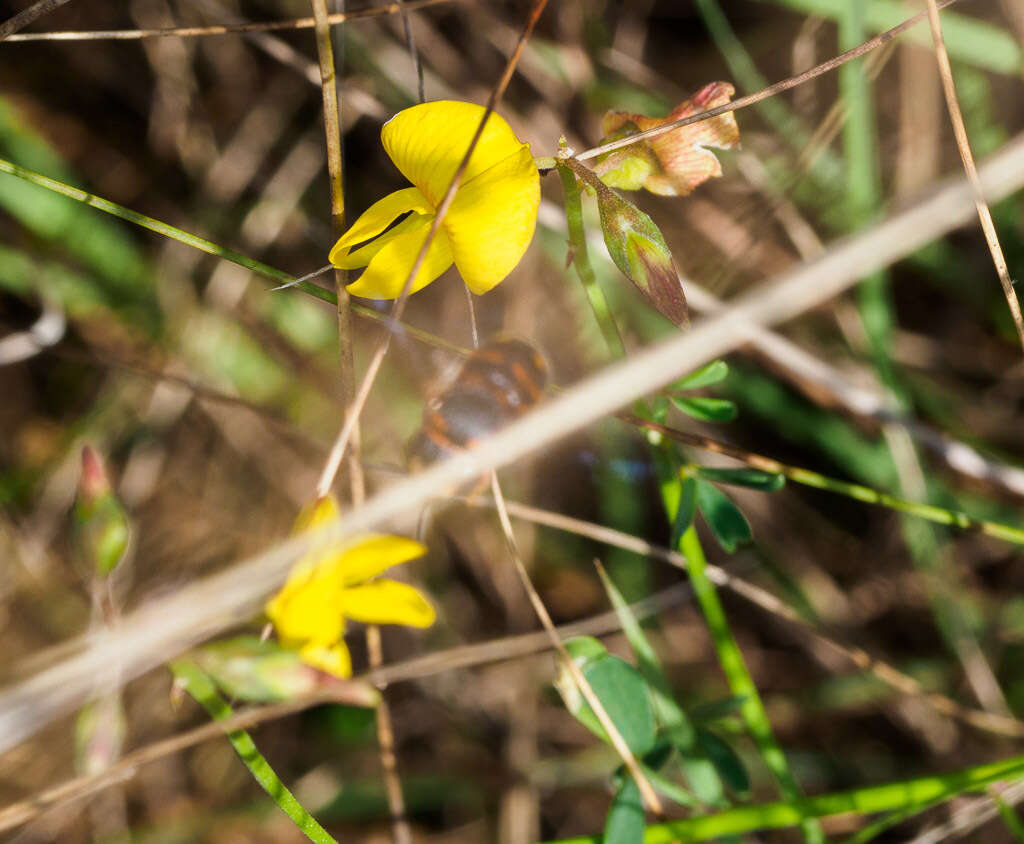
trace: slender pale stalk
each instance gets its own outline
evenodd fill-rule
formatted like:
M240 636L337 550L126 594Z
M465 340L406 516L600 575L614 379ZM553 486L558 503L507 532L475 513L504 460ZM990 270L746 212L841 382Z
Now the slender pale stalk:
M510 553L518 575L533 607L562 663L608 736L611 743L637 784L646 808L657 814L662 814L663 810L660 800L644 774L638 762L580 668L570 655L530 578L521 557L498 480L496 472L491 472L491 486L495 504Z
M959 104L946 45L943 37L938 5L935 0L926 0L928 16L933 39L935 52L948 110L962 163L972 189L981 226L1021 344L1024 349L1024 316L1006 262L988 205L984 197Z
M331 199L332 223L337 237L345 231L345 210L341 137L340 105L337 94L336 71L326 0L312 0L321 83ZM412 838L399 776L390 709L382 693L376 711L376 726L380 759L388 805L394 844L411 844ZM347 272L337 268L334 273L337 302L340 390L343 407L352 408L355 384L352 323L349 295L346 290ZM350 438L352 447L348 453L350 498L354 506L360 506L365 499L365 484L359 459L359 438L358 415L354 415ZM366 632L370 669L378 668L384 661L379 627L369 625ZM318 497L327 496L333 477L326 481L322 477L316 491Z

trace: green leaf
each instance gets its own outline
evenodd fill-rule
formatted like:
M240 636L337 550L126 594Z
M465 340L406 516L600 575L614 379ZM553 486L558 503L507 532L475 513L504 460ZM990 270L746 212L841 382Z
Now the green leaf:
M670 385L669 390L674 391L694 390L712 385L721 381L727 377L729 370L728 364L721 360L715 360L679 379Z
M656 736L656 724L647 684L636 668L611 654L597 655L588 643L584 648L584 660L582 664L576 659L585 677L629 748L637 756L642 756L654 747ZM582 696L568 670L562 667L555 683L570 713L605 742L608 738L593 712Z
M693 740L693 730L685 714L674 698L658 657L629 606L602 566L598 566L598 572L637 660L639 671L648 684L650 697L656 717L662 727L689 734L691 744Z
M697 505L720 545L729 553L733 553L739 546L752 540L752 531L745 517L735 504L723 493L711 484L704 481L697 481Z
M585 671L589 664L608 655L607 649L597 638L590 636L579 636L569 640L565 644L567 651L580 668Z
M643 803L637 784L632 777L626 777L613 800L606 819L602 844L640 844L643 840L645 821L645 815Z
M695 514L696 506L697 482L694 477L687 477L683 479L680 499L672 529L670 547L674 549L679 547L679 542L692 523Z
M734 792L741 796L747 796L750 791L750 781L744 765L730 745L713 732L705 728L697 728L698 741L717 770L722 778Z
M734 469L726 468L697 467L697 474L701 479L716 483L721 483L746 487L765 492L774 492L783 488L785 484L785 477L779 473L772 473L750 468L738 468Z
M737 417L737 409L734 403L726 399L701 396L681 397L673 396L671 400L674 406L683 413L703 421L717 422L730 421Z
M693 708L690 714L692 722L699 724L711 723L736 713L746 700L745 696L735 695L723 699L706 703Z
M641 765L642 769L649 782L656 791L681 806L692 809L699 809L701 805L700 801L686 788L646 765Z

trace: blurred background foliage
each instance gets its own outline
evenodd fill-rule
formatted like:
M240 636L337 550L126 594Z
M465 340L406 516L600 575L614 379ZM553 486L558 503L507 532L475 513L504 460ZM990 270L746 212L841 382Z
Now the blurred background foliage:
M279 540L310 493L340 418L335 310L296 290L270 293L267 278L8 175L0 174L0 338L27 331L47 312L64 315L65 331L34 355L0 366L0 620L7 667L90 626L94 574L75 557L71 518L83 443L100 450L132 524L132 544L111 588L128 608ZM243 36L0 43L0 156L298 276L324 264L332 238L314 37L308 30ZM739 114L743 149L721 154L726 175L684 199L632 195L660 226L685 278L725 299L818 253L824 245L899 207L960 167L924 26L891 47ZM802 613L950 697L996 711L1024 712L1024 575L1018 549L990 538L923 525L882 509L791 484L771 496L730 488L753 528L754 541L730 557L708 540L708 557L771 589ZM744 94L801 71L910 15L910 5L884 0L577 0L549 6L500 110L537 155L551 155L562 133L577 151L598 143L604 109L662 114L709 80L729 80ZM597 831L607 810L615 757L567 712L552 688L554 660L546 654L445 671L388 688L413 830L424 840L520 842ZM1024 366L981 233L972 225L922 249L851 293L784 326L784 335L854 383L886 391L896 408L1007 466L1024 464ZM725 593L725 611L798 779L810 794L999 759L1018 743L962 727L838 660L783 623ZM708 424L673 412L672 424L845 479L1020 526L1024 489L958 472L932 451L908 449L876 419L858 415L752 347L731 354L729 376L712 392L737 404L735 421ZM285 841L301 838L252 782L225 741L213 741L142 767L117 795L46 812L14 840ZM385 630L387 662L534 629L491 513L453 504L437 508L427 538L432 553L413 575L429 590L442 619L431 631ZM640 433L611 419L504 473L509 496L665 543L671 539L650 457ZM260 748L297 795L340 840L382 841L388 834L371 714L333 705L266 725L255 733ZM610 357L567 258L556 176L541 181L556 214L543 212L534 245L510 279L476 303L483 336L507 329L542 348L560 385L599 369ZM416 101L416 77L397 14L336 26L349 219L404 182L378 144L382 120ZM979 158L1024 130L1021 0L972 0L943 13L962 108ZM485 101L523 22L524 2L447 2L410 13L428 97ZM686 580L678 569L560 533L522 528L520 536L535 582L558 623L608 611L608 597L591 563L599 555L627 601L647 597ZM404 445L455 357L400 332L366 410L363 441L371 485L386 484L404 464ZM141 29L309 16L301 0L132 0L128 4L67 3L26 31ZM677 593L644 627L684 710L729 697L703 618L689 599ZM0 801L8 803L73 774L73 727L65 720L0 759ZM125 747L138 747L204 720L196 706L172 707L169 672L152 672L124 690ZM411 299L406 322L463 347L470 341L464 290L452 271ZM650 309L608 261L594 263L629 349L676 330ZM768 772L729 712L716 724L745 762L754 799L775 799ZM992 208L1012 272L1024 259L1021 198L1017 195ZM948 815L947 805L877 838L901 842ZM357 318L356 367L365 362L380 329ZM971 842L1015 841L998 819L965 835ZM602 638L610 652L633 660L621 633ZM863 822L838 818L825 827L837 840ZM358 629L350 637L358 668L366 656ZM794 831L757 840L796 841ZM25 5L6 0L4 19Z

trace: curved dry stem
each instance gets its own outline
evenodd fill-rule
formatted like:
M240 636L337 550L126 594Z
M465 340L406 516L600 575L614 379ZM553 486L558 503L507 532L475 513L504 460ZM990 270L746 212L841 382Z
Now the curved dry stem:
M975 202L981 226L1022 348L1024 348L1024 316L1006 262L991 213L984 197L959 104L948 54L942 32L939 10L936 0L926 0L928 16L934 44L935 53L947 106L963 167L975 196Z

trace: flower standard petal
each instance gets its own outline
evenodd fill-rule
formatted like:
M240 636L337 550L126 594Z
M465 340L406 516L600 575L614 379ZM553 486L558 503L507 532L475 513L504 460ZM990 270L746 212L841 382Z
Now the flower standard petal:
M433 214L433 208L421 192L416 187L409 187L392 193L370 206L341 237L334 246L329 255L330 262L336 266L341 266L338 262L344 259L353 247L374 237L384 230L395 218L409 211L414 211L420 214Z
M398 297L429 231L434 215L418 215L416 224L392 239L371 258L366 270L358 280L346 288L350 294L367 298L384 299L393 299ZM410 289L410 294L420 290L439 276L452 264L452 252L446 232L441 227L433 238L424 261Z
M369 624L395 624L423 628L428 627L434 623L436 615L433 607L419 591L412 586L392 580L384 579L344 590L344 614L351 619Z
M444 221L455 263L469 289L476 294L485 293L505 278L522 258L533 236L540 199L539 175L527 144L521 144L516 151L461 186Z
M484 107L471 103L448 101L436 101L411 107L400 112L382 127L381 137L386 152L405 177L419 188L435 208L439 205L469 145L485 111ZM470 159L463 181L468 181L518 150L522 145L504 119L492 112Z

